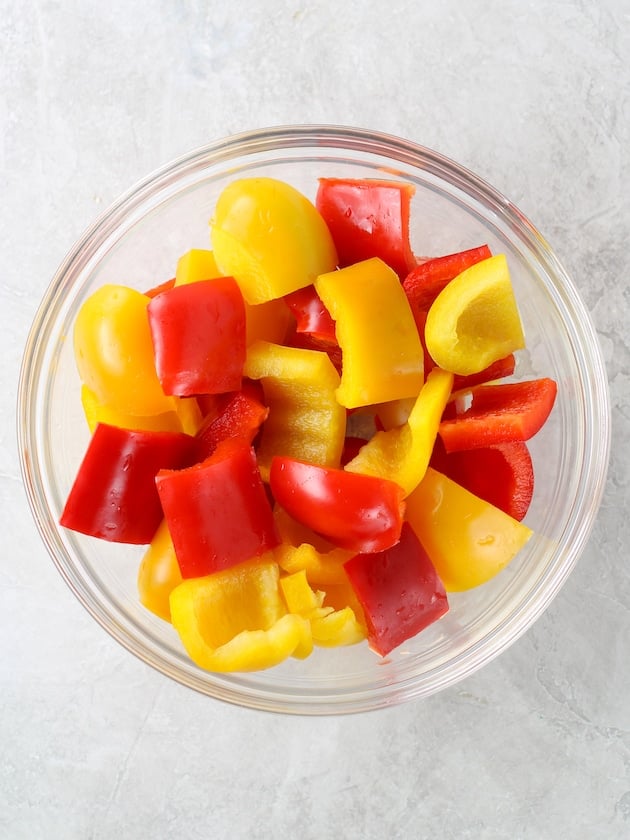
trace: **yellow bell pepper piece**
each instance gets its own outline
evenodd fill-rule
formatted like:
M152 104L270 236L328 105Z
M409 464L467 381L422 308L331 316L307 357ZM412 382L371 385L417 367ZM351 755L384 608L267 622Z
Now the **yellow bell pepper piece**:
M336 336L343 354L343 371L336 397L344 407L353 408L417 395L423 381L423 351L411 309L397 274L380 259L372 258L331 273L320 275L315 282L315 288L336 323Z
M272 667L292 655L306 656L312 648L312 639L309 621L300 615L287 613L279 589L279 567L273 560L249 561L205 577L186 579L171 592L170 601L172 622L189 656L201 668L219 672L257 670Z
M460 274L445 287L433 303L426 318L425 339L428 351L437 365L456 374L467 375L477 373L496 361L525 346L524 335L505 255L499 254L475 264Z
M246 342L248 346L259 340L263 340L282 345L287 335L291 314L289 309L283 300L274 300L252 306L245 301L246 331Z
M135 415L120 411L109 405L101 403L94 392L84 384L81 389L81 402L90 432L94 432L96 426L99 422L123 428L136 430L183 432L194 436L199 429L202 421L201 411L195 398L173 398L175 410L149 416Z
M221 274L218 268L212 251L201 249L193 249L181 256L177 263L176 272L175 285L177 286L219 277Z
M311 543L303 543L298 546L282 544L275 549L275 556L280 566L285 572L292 574L303 570L309 583L314 585L342 583L347 580L343 567L344 563L351 557L352 553L336 547L325 553L320 552Z
M389 479L403 487L406 496L416 487L425 474L433 449L441 417L451 392L453 374L435 367L430 373L405 424L397 428L377 432L344 468L349 471Z
M532 536L532 530L499 509L479 498L437 471L429 467L423 480L407 499L406 516L434 565L447 591L463 591L485 583L505 568Z
M337 264L337 253L328 227L314 205L294 187L278 180L266 177L238 179L229 184L219 196L211 224L212 243L217 264L222 272L235 278L247 303L256 304L278 298L312 283L319 274L333 270Z
M358 643L365 639L367 634L365 627L358 622L352 609L348 606L322 617L311 619L311 628L314 645L326 647L346 646Z
M142 559L139 567L137 583L140 601L148 609L161 618L170 622L171 618L169 599L172 590L182 582L182 577L176 557L171 537L165 520L163 520Z
M332 608L326 608L322 613L322 606L325 592L313 590L307 580L305 570L296 572L280 578L280 587L289 612L299 614L309 619L314 615L324 615L332 612Z
M284 455L305 460L321 466L339 467L345 434L346 412L336 401L335 392L339 384L339 376L328 356L324 352L287 347L259 340L248 348L244 371L244 376L261 380L269 415L263 427L258 453L258 463L264 480L268 480L271 461L274 455Z

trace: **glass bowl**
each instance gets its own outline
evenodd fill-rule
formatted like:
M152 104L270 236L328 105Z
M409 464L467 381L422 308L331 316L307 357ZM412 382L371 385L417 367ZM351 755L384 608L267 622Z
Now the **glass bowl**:
M257 709L304 714L348 713L379 708L437 692L475 672L514 642L548 606L575 565L593 525L603 489L609 449L610 425L606 375L593 326L574 286L542 235L508 200L475 175L437 153L410 142L366 130L327 126L302 126L269 129L242 134L197 150L148 177L116 202L81 238L58 270L38 309L25 350L18 395L18 433L22 472L34 519L50 554L70 588L95 619L127 649L164 674L211 697ZM220 191L234 178L258 175L284 179L314 199L318 176L393 177L415 185L411 216L412 247L417 255L440 255L488 242L493 253L506 253L526 334L527 350L519 352L515 379L549 376L558 382L558 397L549 421L530 443L537 484L526 522L536 534L506 570L490 582L467 593L451 594L449 614L382 660L363 643L349 648L318 649L305 661L291 660L265 672L224 675L203 672L188 659L172 627L142 608L136 594L136 573L144 548L108 544L64 530L57 522L89 437L80 402L80 385L72 351L73 320L86 297L105 282L124 283L145 291L172 276L178 257L190 248L210 248L208 222Z

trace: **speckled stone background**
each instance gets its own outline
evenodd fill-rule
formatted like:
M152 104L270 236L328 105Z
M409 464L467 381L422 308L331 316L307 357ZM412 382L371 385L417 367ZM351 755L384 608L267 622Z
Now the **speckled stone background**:
M630 9L627 0L376 2L285 0L147 0L141 4L122 0L0 0L0 343L0 509L2 541L0 576L0 836L6 840L140 838L407 838L601 840L630 837L630 432L629 280L630 276ZM20 358L32 316L57 266L78 235L121 191L158 166L196 146L235 132L260 126L301 122L361 125L408 137L452 157L477 172L516 202L547 236L574 278L595 320L608 369L612 406L612 457L606 493L592 538L574 573L542 619L506 653L468 680L432 698L374 714L324 719L288 718L231 707L196 695L151 671L111 640L78 604L57 573L36 533L20 482L15 440L15 398Z

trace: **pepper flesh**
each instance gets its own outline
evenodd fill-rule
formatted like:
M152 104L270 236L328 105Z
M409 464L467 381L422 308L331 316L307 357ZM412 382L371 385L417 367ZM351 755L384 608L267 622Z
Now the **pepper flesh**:
M262 429L262 434L257 453L259 466L264 479L268 478L272 458L275 454L299 458L324 466L339 467L346 427L346 412L336 399L335 394L340 382L339 376L327 355L321 352L277 345L267 342L257 342L248 349L244 370L245 376L261 380L269 415Z
M137 581L138 592L141 603L154 614L166 621L171 622L169 598L174 588L182 582L182 578L167 523L163 520L156 532L140 563Z
M315 282L315 288L335 322L337 339L342 351L343 365L340 385L337 391L337 400L348 409L417 395L423 382L423 350L409 304L396 273L377 257L353 265L334 272L320 275Z
M447 590L451 592L470 589L488 581L506 567L532 536L531 530L502 511L474 495L441 473L429 468L423 480L407 499L407 518L428 554Z
M443 411L450 395L453 378L451 373L436 368L431 372L416 401L405 424L400 427L377 432L345 467L348 471L391 479L402 487L406 496L414 489L423 477L429 462Z

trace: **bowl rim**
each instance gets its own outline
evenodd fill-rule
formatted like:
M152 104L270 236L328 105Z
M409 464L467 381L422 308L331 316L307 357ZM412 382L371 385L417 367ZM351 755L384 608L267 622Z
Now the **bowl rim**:
M269 711L299 714L337 714L371 710L435 693L474 673L514 643L535 622L553 600L572 571L592 531L603 494L608 467L611 434L610 407L606 370L592 319L570 277L539 230L510 200L479 176L443 154L395 135L349 126L325 124L281 125L233 134L194 149L154 170L115 199L78 238L58 267L36 311L25 345L18 383L16 419L20 470L31 513L48 552L68 587L97 622L126 649L164 675L203 694L238 705ZM422 674L422 680L373 691L362 689L340 697L336 694L314 697L251 691L243 692L225 682L220 676L190 669L174 671L174 666L129 636L127 629L112 621L78 587L69 572L57 539L57 526L46 515L37 481L36 438L31 406L47 342L41 338L47 335L61 298L68 272L87 261L95 242L106 240L118 227L121 219L140 212L151 193L175 189L184 175L193 177L197 170L231 160L277 151L313 146L379 155L437 176L469 195L474 190L476 198L517 228L545 266L565 304L578 318L572 323L592 353L580 372L589 385L591 404L603 433L595 439L587 467L589 508L573 525L573 538L560 566L548 571L534 591L515 610L476 645L460 654L459 661L450 661ZM433 674L433 684L426 686L426 674Z

